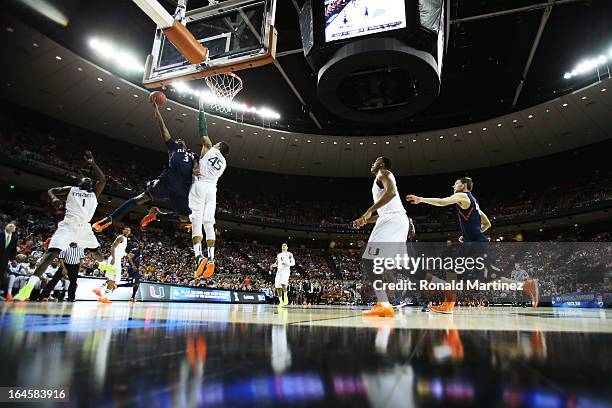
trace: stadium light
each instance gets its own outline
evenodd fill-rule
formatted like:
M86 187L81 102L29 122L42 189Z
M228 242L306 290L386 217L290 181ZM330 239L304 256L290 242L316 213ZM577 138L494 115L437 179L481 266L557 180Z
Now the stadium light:
M63 13L56 7L48 1L44 0L19 0L20 2L34 11L40 14L54 22L61 25L65 27L68 26L69 20L67 16Z
M229 102L225 100L221 100L214 95L213 93L206 89L198 90L192 88L184 82L179 82L171 84L175 91L183 95L189 95L202 98L205 104L211 104L215 103L220 104L229 105L232 111L244 113L249 113L257 115L263 119L278 120L281 118L280 114L267 107L261 107L259 108L236 102Z
M579 63L570 71L564 74L564 79L570 79L576 76L585 74L599 68L600 67L608 64L608 61L612 59L612 49L611 49L608 56L602 54L596 57L583 60Z
M105 59L109 60L122 69L127 71L144 72L144 67L136 58L136 57L124 50L117 49L112 43L96 38L91 38L89 41L90 48L100 56Z

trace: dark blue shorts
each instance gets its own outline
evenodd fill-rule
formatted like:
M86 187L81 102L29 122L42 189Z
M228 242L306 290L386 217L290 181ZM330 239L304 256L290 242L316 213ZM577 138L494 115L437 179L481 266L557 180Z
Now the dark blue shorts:
M157 179L147 182L145 187L147 192L153 200L169 200L172 208L175 213L179 215L190 215L191 211L189 207L189 202L188 198L189 188L181 187L176 186L167 180L162 178L163 179Z
M136 281L140 281L141 276L138 269L133 269L130 265L127 270L128 272L128 276Z

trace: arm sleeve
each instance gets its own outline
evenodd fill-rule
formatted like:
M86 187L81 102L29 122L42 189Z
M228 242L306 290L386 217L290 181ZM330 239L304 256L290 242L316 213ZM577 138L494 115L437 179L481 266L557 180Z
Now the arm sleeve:
M208 137L207 124L206 116L204 112L205 111L200 110L199 113L198 124L199 122L199 136L202 137Z

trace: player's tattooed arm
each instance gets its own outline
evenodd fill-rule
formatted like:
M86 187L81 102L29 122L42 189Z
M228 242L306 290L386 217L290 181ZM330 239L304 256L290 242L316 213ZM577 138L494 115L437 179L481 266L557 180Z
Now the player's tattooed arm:
M55 187L48 190L48 195L50 198L52 205L56 208L61 208L63 200L59 197L65 198L69 192L72 187L70 186L65 186L63 187Z
M153 101L152 103L154 107L154 112L155 116L160 132L161 135L165 144L167 142L171 139L171 137L170 133L166 126L162 116L159 110L159 108Z
M85 159L88 164L92 169L96 175L97 181L95 185L95 191L96 197L100 195L104 189L106 184L106 176L97 164L91 151L85 151Z

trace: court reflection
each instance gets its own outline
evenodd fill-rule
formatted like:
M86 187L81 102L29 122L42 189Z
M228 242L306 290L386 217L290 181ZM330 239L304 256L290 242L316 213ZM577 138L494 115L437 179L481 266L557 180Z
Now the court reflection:
M0 372L0 381L3 385L56 387L70 386L70 406L118 406L157 407L310 405L410 407L415 406L557 407L572 406L612 406L612 394L609 387L612 335L599 333L481 331L396 329L392 321L384 320L376 328L326 327L287 322L286 310L277 310L277 325L217 322L197 322L180 318L178 314L163 320L133 318L128 307L115 318L104 317L94 308L79 312L69 308L61 315L29 314L18 308L3 311L0 321L0 355L5 367Z

